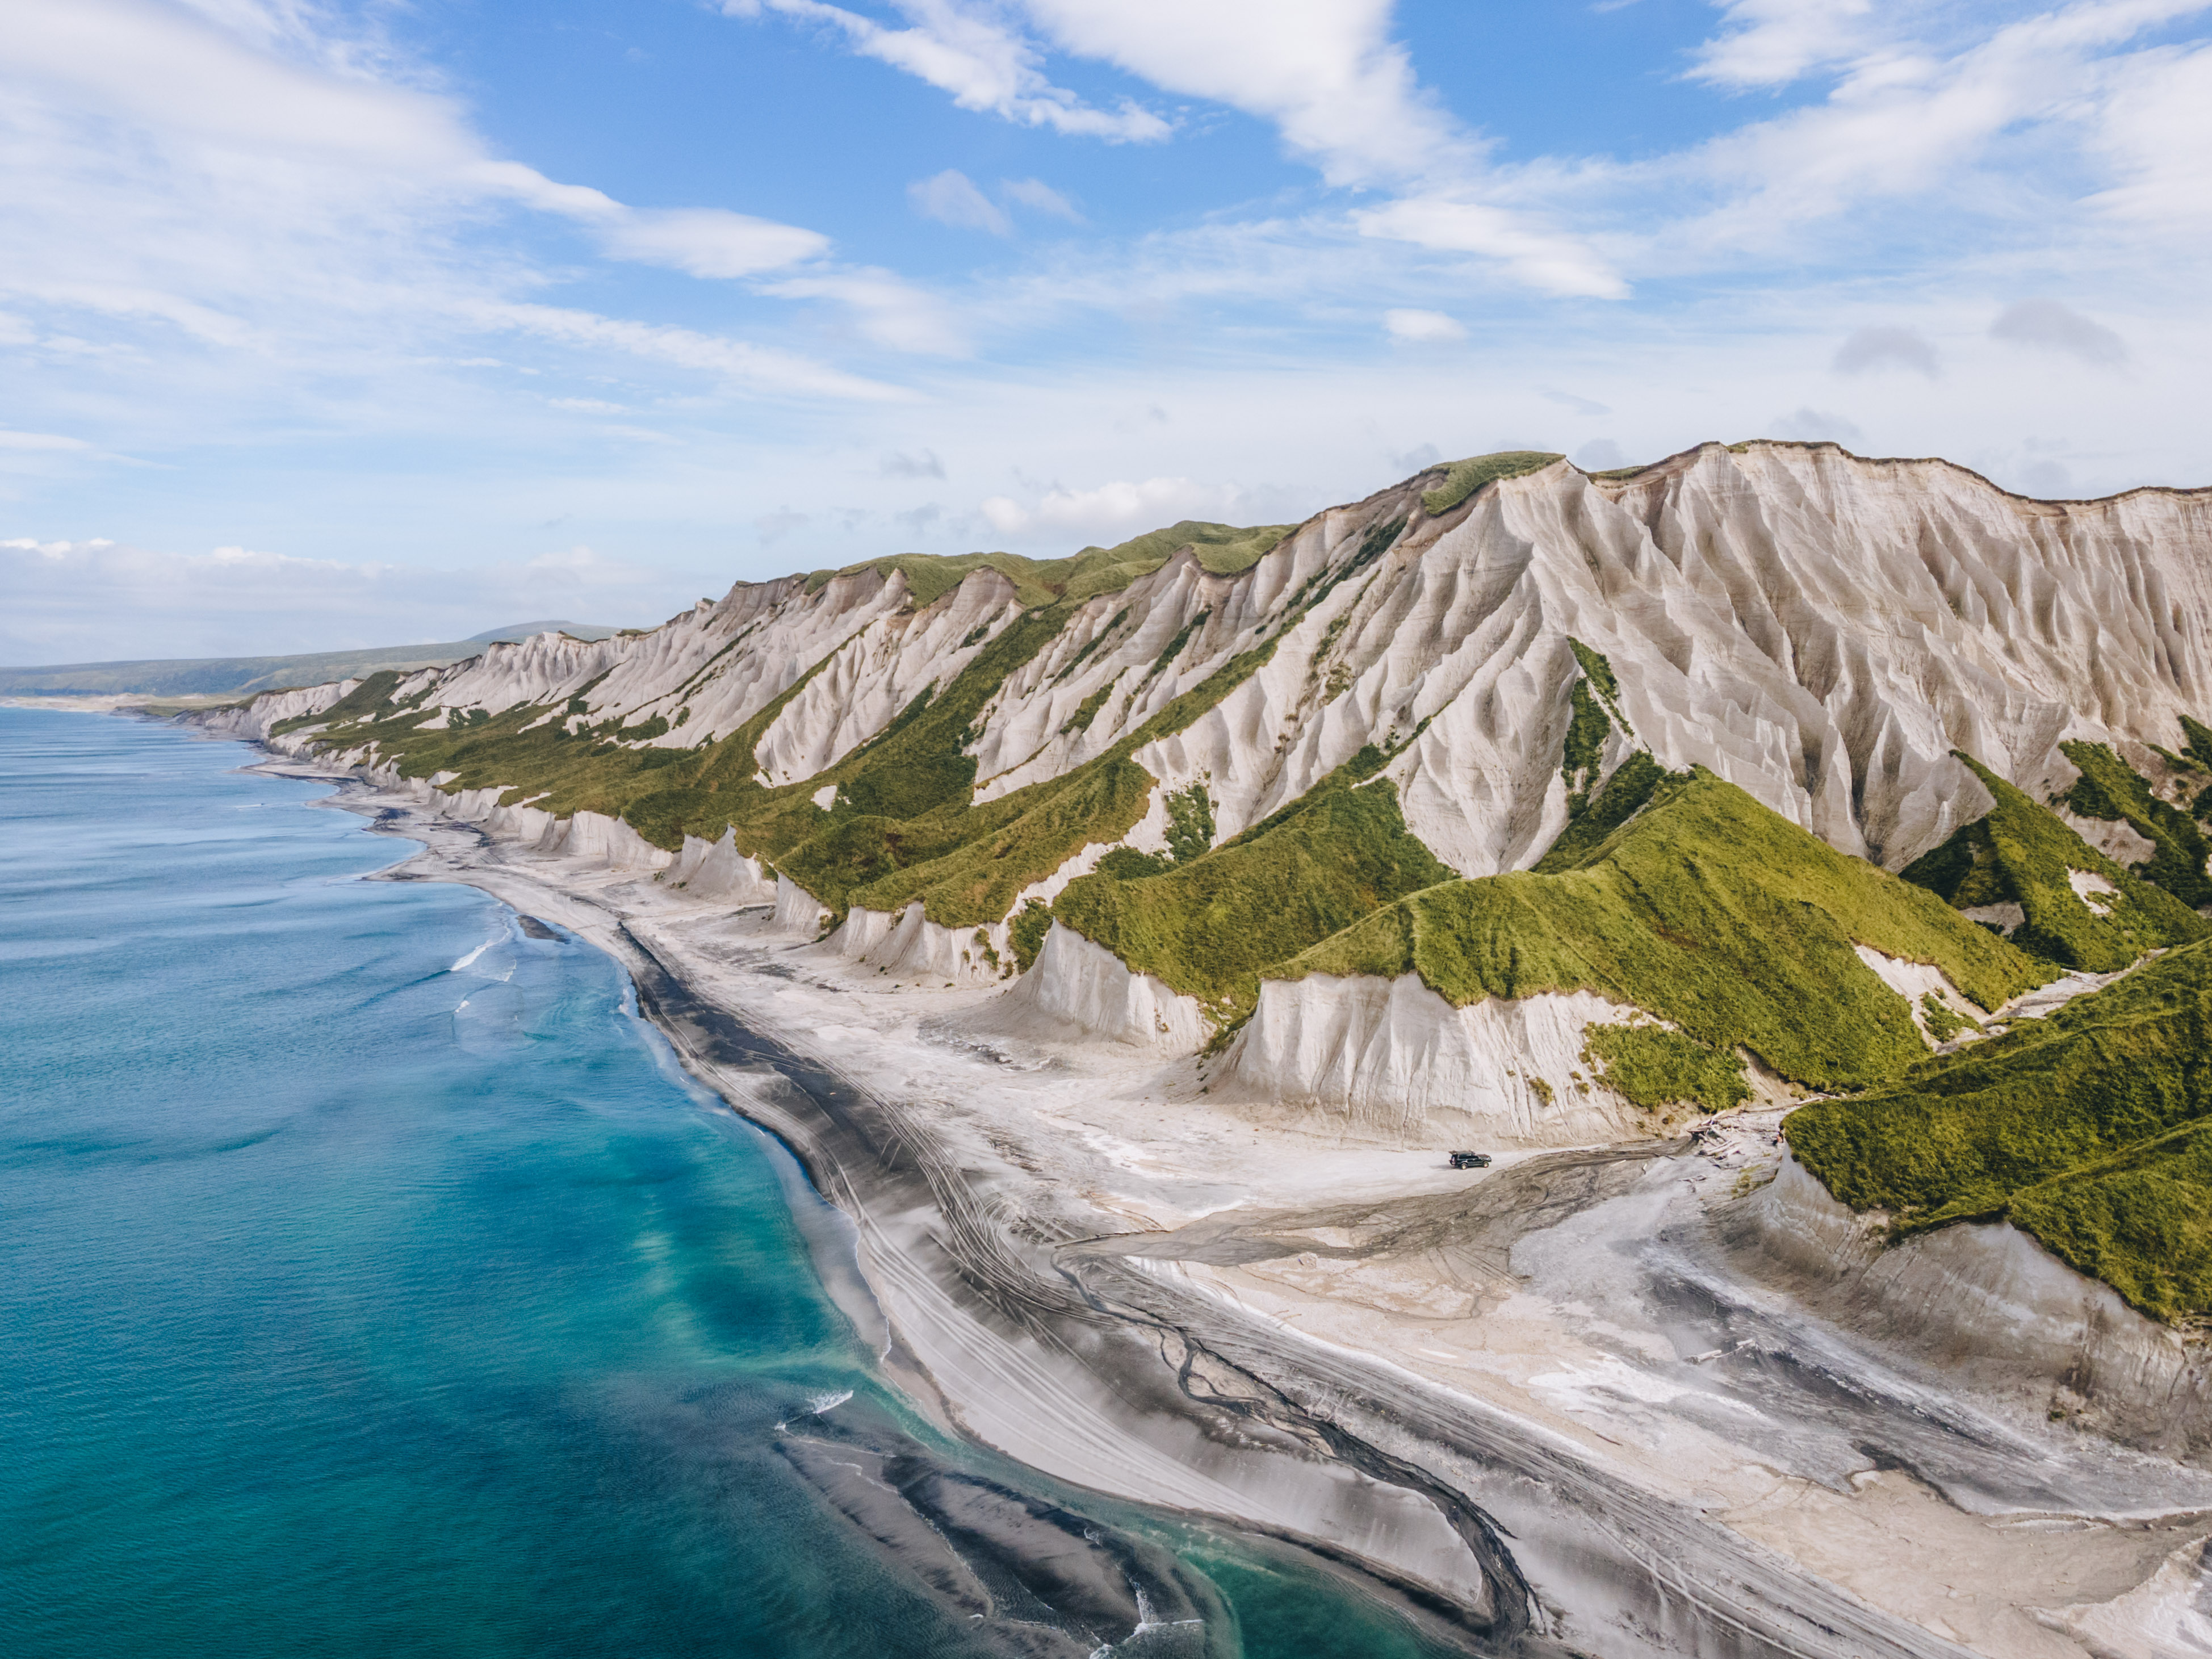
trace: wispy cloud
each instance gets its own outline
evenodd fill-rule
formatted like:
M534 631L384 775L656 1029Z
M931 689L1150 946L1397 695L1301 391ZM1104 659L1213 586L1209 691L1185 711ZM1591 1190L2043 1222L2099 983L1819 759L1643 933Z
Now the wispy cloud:
M842 36L853 51L909 73L951 94L959 108L994 113L1018 124L1113 142L1154 142L1167 137L1171 128L1164 118L1129 100L1113 110L1101 110L1049 81L1040 70L1042 54L1034 43L979 7L964 7L947 0L896 0L909 27L891 29L852 11L816 0L723 0L723 11L734 17L757 18L769 12L824 27Z

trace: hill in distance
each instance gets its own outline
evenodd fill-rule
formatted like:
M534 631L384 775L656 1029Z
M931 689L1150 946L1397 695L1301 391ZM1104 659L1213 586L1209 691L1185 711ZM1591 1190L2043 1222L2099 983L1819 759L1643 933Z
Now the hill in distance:
M0 669L0 696L146 695L169 697L249 696L265 690L305 686L364 676L382 670L408 671L447 665L477 655L489 643L519 641L543 631L560 631L588 641L611 637L615 629L547 619L510 625L453 641L282 656L137 660Z

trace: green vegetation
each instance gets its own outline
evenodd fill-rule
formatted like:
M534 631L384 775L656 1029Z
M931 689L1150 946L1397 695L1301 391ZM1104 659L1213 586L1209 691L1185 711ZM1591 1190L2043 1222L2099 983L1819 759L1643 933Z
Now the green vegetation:
M1618 829L1649 803L1659 784L1670 777L1679 781L1691 775L1668 773L1648 751L1638 750L1626 756L1593 799L1587 799L1577 811L1575 798L1570 797L1571 816L1568 825L1532 870L1537 874L1552 874L1576 867L1589 856Z
M1442 484L1422 495L1424 511L1433 519L1450 511L1491 482L1531 473L1565 458L1559 453L1534 452L1503 452L1457 461L1451 465Z
M1648 753L1636 751L1626 759L1601 792L1597 785L1607 738L1616 723L1631 739L1635 735L1619 709L1619 684L1606 657L1570 636L1568 642L1583 672L1571 687L1571 719L1563 748L1561 777L1567 788L1568 825L1536 869L1547 873L1568 868L1644 805L1665 772Z
M1659 1016L1720 1055L1743 1047L1784 1078L1814 1087L1863 1087L1895 1074L1927 1052L1905 1003L1857 958L1856 942L1898 958L1933 963L1984 1009L2053 977L2055 971L1960 917L1930 894L1833 849L1705 771L1657 781L1645 807L1570 868L1447 883L1399 900L1270 971L1270 975L1416 974L1453 1005L1582 988Z
M1901 874L1905 880L1926 888L1960 910L2005 902L2020 903L2026 919L2012 935L2014 944L2064 967L2097 972L2118 971L2154 950L2212 937L2212 927L2169 893L2144 881L2088 845L2058 817L1962 751L1953 752L1978 775L1996 800L1991 811L1911 865ZM2118 889L2104 917L2092 911L2069 884L2069 869L2102 876Z
M1590 790L1596 779L1611 723L1597 698L1591 694L1588 678L1577 678L1571 690L1572 717L1563 750L1561 775L1568 788L1568 809L1571 820L1580 816L1586 808Z
M1111 951L1136 971L1155 975L1177 991L1198 998L1224 1030L1248 1014L1256 1001L1260 969L1290 957L1402 895L1453 877L1405 826L1394 787L1388 781L1358 787L1341 769L1297 801L1211 851L1194 836L1170 867L1127 878L1134 866L1111 854L1097 872L1071 884L1054 908L1060 921Z
M1031 898L1026 902L1009 925L1010 939L1020 969L1025 973L1034 963L1053 922L1051 908L1038 899Z
M2212 730L2187 714L2181 714L2179 719L2185 737L2184 753L2199 769L2212 771Z
M2141 1311L2167 1321L2212 1311L2212 941L2180 948L2044 1020L2023 1022L2003 1036L1925 1062L1881 1091L1808 1106L1785 1122L1791 1150L1846 1205L1890 1212L1899 1231L1911 1233L1959 1221L2008 1219L2079 1270L2104 1279Z
M1653 1110L1680 1103L1693 1103L1707 1113L1722 1111L1752 1096L1741 1057L1734 1052L1717 1050L1689 1036L1655 1024L1594 1024L1586 1028L1583 1060L1596 1071L1598 1080L1639 1107Z
M2155 851L2135 872L2169 892L2191 909L2212 903L2212 878L2206 875L2206 860L2212 847L2191 814L2156 797L2148 782L2106 745L2071 741L2060 745L2062 751L2082 773L2063 798L2063 804L2082 817L2123 822L2154 843Z
M1195 781L1182 790L1170 792L1164 799L1170 823L1164 834L1173 861L1185 865L1198 860L1212 848L1215 829L1211 801L1203 781Z

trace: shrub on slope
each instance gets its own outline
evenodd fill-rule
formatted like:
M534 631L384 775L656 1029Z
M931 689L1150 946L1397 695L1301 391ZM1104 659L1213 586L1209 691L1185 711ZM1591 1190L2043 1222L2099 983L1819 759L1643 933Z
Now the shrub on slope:
M1295 803L1194 860L1126 880L1106 869L1071 884L1053 908L1058 921L1114 952L1135 970L1155 975L1177 991L1202 1000L1220 1024L1231 1024L1249 1012L1257 997L1259 970L1328 937L1389 902L1454 876L1404 824L1395 786L1387 781L1356 787L1342 769Z
M1926 1062L1881 1091L1807 1106L1785 1121L1794 1154L1846 1205L1891 1211L1902 1231L1922 1231L1962 1220L2010 1220L2079 1270L2106 1280L2140 1310L2166 1320L2212 1310L2212 941L2184 947L2041 1021L2027 1021L2002 1036Z
M1584 989L1654 1013L1722 1054L1741 1045L1784 1077L1814 1087L1861 1087L1893 1075L1927 1053L1904 1001L1860 961L1852 946L1860 942L1889 956L1935 964L1985 1010L2054 976L2051 969L1956 915L1933 895L1835 850L1703 769L1658 783L1649 805L1571 868L1553 873L1520 872L1439 885L1403 898L1268 972L1267 977L1415 974L1453 1005Z
M2212 926L2170 893L2142 879L2091 847L2053 813L1961 751L1953 752L1973 770L1996 799L1992 810L1902 871L1903 879L1927 888L1960 910L2011 902L2021 904L2026 919L2011 937L2016 945L2066 967L2096 972L2117 972L2149 951L2212 937ZM2116 886L2107 915L2098 916L2069 884L2069 869L2100 876Z

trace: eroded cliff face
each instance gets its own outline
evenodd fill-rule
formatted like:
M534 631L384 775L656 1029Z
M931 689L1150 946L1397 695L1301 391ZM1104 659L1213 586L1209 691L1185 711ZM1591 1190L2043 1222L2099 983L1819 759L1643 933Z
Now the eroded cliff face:
M1000 915L939 920L823 905L852 954L961 979L989 980L1014 953L1007 928L1030 900L1048 903L1116 844L1164 851L1170 795L1200 786L1218 846L1293 804L1363 753L1383 756L1409 830L1462 877L1528 868L1553 845L1577 805L1567 755L1593 672L1610 674L1584 787L1640 748L1670 771L1703 766L1839 849L1897 870L1990 809L1989 792L1950 753L1961 748L2042 799L2075 776L2058 743L2176 744L2176 713L2212 708L2212 494L2148 489L2094 503L2027 501L1942 461L1867 461L1826 445L1705 446L1626 478L1595 478L1559 461L1431 514L1435 471L1316 516L1240 573L1212 574L1189 548L1122 589L1041 613L1001 570L978 568L927 605L890 563L740 586L651 631L589 643L550 634L401 681L393 696L430 730L512 711L629 750L694 751L749 729L760 786L805 786L945 692L1012 628L1050 615L1051 636L1002 677L961 736L979 809L1124 754L1156 782L1135 827L1065 846ZM1409 1122L1443 1097L1444 1051L1488 1054L1489 1037L1409 1036L1418 981L1384 998L1341 987L1271 990L1236 1069L1319 1109ZM1043 951L1016 993L1029 1018L1188 1052L1212 1034L1189 996L1159 982L1140 1013L1073 936ZM665 847L700 894L765 903L778 857L705 824ZM484 794L483 822L544 843L532 777ZM247 736L331 707L340 688L319 688L226 716ZM622 838L581 811L564 836L601 857ZM1564 1134L1522 1103L1498 1118L1541 1141ZM1358 1061L1294 1035L1310 1022L1343 1032ZM1174 709L1232 680L1235 687L1185 720ZM825 826L841 802L834 782L811 799ZM372 747L337 757L384 768L393 757Z

